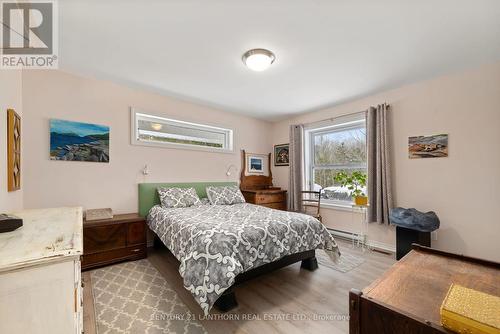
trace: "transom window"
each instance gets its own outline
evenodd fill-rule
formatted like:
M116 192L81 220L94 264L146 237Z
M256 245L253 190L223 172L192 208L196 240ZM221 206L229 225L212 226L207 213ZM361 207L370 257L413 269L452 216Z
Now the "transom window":
M171 147L196 149L218 151L232 151L233 141L233 131L230 129L221 128L203 124L194 123L161 117L145 113L132 109L132 122L133 128L132 139L132 143L138 145L147 145Z
M339 185L334 179L336 174L341 171L351 173L354 171L360 171L366 173L367 169L366 142L366 127L364 114L357 114L355 115L341 118L334 120L306 129L305 148L305 156L306 182L310 189L315 191L322 190L322 202L333 204L345 205L352 202L348 189ZM362 190L366 194L366 188Z

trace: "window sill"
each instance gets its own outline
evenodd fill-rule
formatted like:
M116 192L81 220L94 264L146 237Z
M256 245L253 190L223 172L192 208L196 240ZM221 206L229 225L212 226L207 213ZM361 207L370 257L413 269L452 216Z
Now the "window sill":
M320 205L321 208L330 209L341 211L346 211L351 212L353 211L352 204L348 204L332 203L326 203L322 202Z

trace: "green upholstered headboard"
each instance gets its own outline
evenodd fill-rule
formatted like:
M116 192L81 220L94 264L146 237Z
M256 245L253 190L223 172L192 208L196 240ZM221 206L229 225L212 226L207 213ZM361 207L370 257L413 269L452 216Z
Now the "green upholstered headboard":
M138 183L139 213L141 216L146 217L150 209L155 205L160 204L160 200L157 191L157 187L171 187L186 188L193 187L196 191L199 197L202 198L207 197L206 192L206 186L218 186L237 185L237 182L196 182L194 183Z

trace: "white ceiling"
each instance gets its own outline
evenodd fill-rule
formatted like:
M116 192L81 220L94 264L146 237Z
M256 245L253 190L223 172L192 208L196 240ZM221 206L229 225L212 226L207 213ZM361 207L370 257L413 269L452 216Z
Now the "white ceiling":
M270 120L281 119L290 115L340 103L386 89L468 67L500 60L500 0L335 0L177 0L173 1L91 0L59 0L60 20L60 68L66 71L108 79L211 106ZM268 48L276 54L277 60L266 72L251 72L241 61L242 53L253 48Z

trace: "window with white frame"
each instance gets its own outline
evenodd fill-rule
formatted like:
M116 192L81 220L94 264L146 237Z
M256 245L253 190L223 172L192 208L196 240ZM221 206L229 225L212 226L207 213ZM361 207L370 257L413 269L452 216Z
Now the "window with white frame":
M309 189L317 191L322 190L322 202L326 203L342 205L350 204L352 201L348 189L339 185L335 180L335 175L339 172L353 173L353 171L367 172L366 126L364 113L360 113L354 115L346 116L306 128L305 135L305 158L306 182ZM362 189L365 194L367 189Z
M233 145L233 130L204 124L194 123L162 117L142 112L132 108L131 114L132 120L132 143L138 145L145 145L184 148L197 149L215 151L232 151Z

